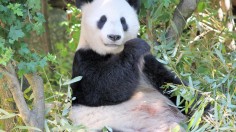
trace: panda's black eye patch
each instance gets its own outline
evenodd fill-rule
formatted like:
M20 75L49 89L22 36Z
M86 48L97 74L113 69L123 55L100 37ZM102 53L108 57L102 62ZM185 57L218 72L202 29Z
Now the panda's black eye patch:
M101 16L101 17L97 23L97 27L100 29L102 29L107 20L107 17L105 15Z
M124 31L127 31L128 30L128 26L125 18L123 17L121 17L120 20L121 23Z

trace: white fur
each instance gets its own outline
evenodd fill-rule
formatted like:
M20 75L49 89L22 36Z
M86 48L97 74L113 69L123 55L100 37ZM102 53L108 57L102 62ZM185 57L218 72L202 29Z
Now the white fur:
M73 106L73 107L70 113L70 118L74 124L82 124L87 127L89 132L101 130L105 126L107 126L125 132L169 132L174 129L179 127L179 131L183 132L184 130L179 124L180 122L184 122L186 117L176 108L174 107L170 100L169 100L164 96L154 89L150 88L150 86L144 85L137 90L135 94L130 100L120 104L111 106L92 107L84 106Z
M126 0L95 0L91 3L89 3L82 6L81 34L79 44L77 49L92 49L98 53L103 55L106 54L110 53L114 54L118 53L122 51L124 47L124 44L126 41L137 37L139 26L138 18L135 10L130 6ZM104 15L107 17L107 21L103 27L102 29L98 29L97 24L97 23L102 15ZM113 42L106 36L110 34L121 35L121 39L115 42ZM128 30L127 32L123 31L123 27L120 21L121 16L125 18L128 26ZM113 47L105 46L105 44L115 44L120 46Z

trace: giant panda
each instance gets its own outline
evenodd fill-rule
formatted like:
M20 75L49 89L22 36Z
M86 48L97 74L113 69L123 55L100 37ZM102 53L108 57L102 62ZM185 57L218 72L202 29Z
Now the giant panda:
M186 122L186 116L179 111L174 105L176 98L170 96L169 93L164 93L161 87L168 83L179 84L183 84L181 80L176 75L170 71L161 63L157 61L155 57L151 55L149 46L144 40L137 38L139 27L139 23L137 14L139 7L139 0L77 0L77 6L82 10L81 29L80 38L78 47L74 57L72 72L72 78L82 75L82 80L71 84L73 95L76 99L72 101L72 107L69 116L74 125L83 125L87 127L87 131L100 131L106 126L113 129L113 131L126 132L168 132L174 130L184 131L183 127L179 124Z

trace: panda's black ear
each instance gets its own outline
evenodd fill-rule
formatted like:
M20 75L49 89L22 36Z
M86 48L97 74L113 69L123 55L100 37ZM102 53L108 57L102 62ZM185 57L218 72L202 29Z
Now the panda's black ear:
M140 0L127 0L127 1L138 13L140 6Z
M82 5L88 3L92 2L94 0L76 0L76 6L77 8L81 8Z

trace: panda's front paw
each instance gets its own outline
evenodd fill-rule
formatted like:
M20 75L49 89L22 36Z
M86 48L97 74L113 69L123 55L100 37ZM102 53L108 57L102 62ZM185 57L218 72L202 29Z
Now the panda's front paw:
M150 47L144 40L137 38L133 39L132 39L126 42L125 45L124 50L130 53L137 53L141 55L145 54L150 52Z

